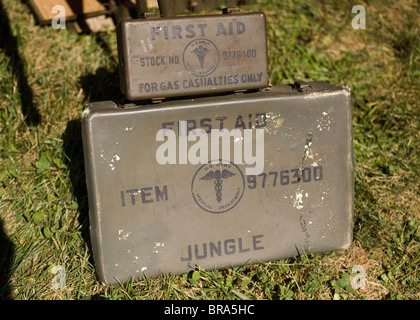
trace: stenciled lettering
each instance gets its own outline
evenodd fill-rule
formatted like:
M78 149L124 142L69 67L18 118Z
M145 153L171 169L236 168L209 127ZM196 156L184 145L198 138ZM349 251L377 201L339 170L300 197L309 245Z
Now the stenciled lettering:
M189 39L210 36L216 36L218 37L223 36L240 35L244 34L246 30L246 24L240 21L233 22L231 21L229 22L218 22L216 29L215 34L208 34L207 23L195 24L189 24L185 26L181 25L175 25L151 26L150 33L152 41L159 39L166 40Z
M232 85L237 85L241 83L260 83L262 80L263 72L257 73L246 73L239 75L234 74L232 75L226 75L203 77L198 78L169 81L155 82L142 82L138 84L138 93L145 93L167 91L174 91L188 89L193 89L213 87L222 87ZM172 56L170 57L157 57L141 58L140 63L141 67L161 67L167 64L179 64L179 56Z
M192 244L187 246L186 250L186 254L180 258L182 262L188 262L194 260L200 260L208 258L212 258L218 256L239 254L248 252L253 251L264 250L262 243L264 235L260 233L259 235L255 235L250 238L231 238L227 239L208 242L197 244Z
M233 22L229 22L226 26L224 23L220 22L221 23L218 23L217 29L216 36L225 35L231 35L235 34L240 35L244 33L245 31L245 24L242 22L236 22L235 27L234 29L234 25Z
M158 186L151 187L137 188L129 189L120 191L120 196L121 206L125 207L129 205L134 206L139 203L144 204L163 201L168 201L168 190L167 185L163 185L162 187Z
M258 187L264 188L271 187L277 187L286 186L290 184L306 183L322 181L324 173L323 172L323 166L318 165L314 166L308 167L289 169L277 171L263 172L257 175L248 175L247 177L248 189L255 189Z
M162 129L168 129L173 130L176 134L180 135L184 133L188 135L193 129L203 129L207 133L211 133L211 129L217 129L222 130L226 128L241 129L248 129L265 128L267 125L267 116L265 112L256 112L258 113L240 114L235 117L220 116L216 116L212 118L208 117L197 119L189 119L185 120L187 123L187 130L183 132L179 125L184 123L181 121L170 121L162 123Z
M151 26L151 40L162 39L167 40L172 39L172 40L185 38L190 39L196 37L206 37L206 32L207 24L196 24L198 25L189 24L185 28L181 25L163 26Z

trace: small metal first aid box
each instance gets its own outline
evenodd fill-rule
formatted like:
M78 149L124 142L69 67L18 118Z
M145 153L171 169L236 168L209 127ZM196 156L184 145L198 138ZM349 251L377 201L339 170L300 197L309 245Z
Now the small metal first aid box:
M265 14L261 13L246 13L240 14L233 13L205 16L193 16L169 18L160 18L154 17L123 21L117 26L120 76L121 88L127 99L133 101L138 100L210 94L240 90L259 89L267 86L269 81L267 61L266 26Z

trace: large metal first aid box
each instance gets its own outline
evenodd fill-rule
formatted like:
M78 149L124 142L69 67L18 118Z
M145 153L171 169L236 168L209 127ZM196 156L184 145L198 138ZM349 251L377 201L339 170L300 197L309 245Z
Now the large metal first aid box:
M82 130L91 228L90 232L95 264L99 280L106 284L114 284L131 278L154 277L165 273L178 274L188 272L197 265L208 270L277 259L303 254L345 249L352 243L354 170L350 91L348 87L338 87L322 82L312 82L304 84L274 86L269 91L169 101L148 105L119 105L112 101L96 102L85 105L82 118Z

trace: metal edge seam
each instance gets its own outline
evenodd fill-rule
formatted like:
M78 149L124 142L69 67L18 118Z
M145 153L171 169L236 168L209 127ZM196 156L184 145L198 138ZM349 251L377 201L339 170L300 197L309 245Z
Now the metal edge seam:
M103 283L108 283L106 276L103 260L103 253L101 247L97 244L101 243L102 235L100 225L100 219L99 215L96 216L91 213L98 208L96 196L97 193L95 180L96 174L91 174L89 179L87 174L86 176L86 184L88 196L89 226L89 234L95 262L97 275ZM90 163L92 166L92 171L95 172L95 165L93 161L93 148L91 148L89 152L89 147L92 143L92 131L91 120L93 116L88 105L82 113L82 136L84 156L85 173L89 168Z

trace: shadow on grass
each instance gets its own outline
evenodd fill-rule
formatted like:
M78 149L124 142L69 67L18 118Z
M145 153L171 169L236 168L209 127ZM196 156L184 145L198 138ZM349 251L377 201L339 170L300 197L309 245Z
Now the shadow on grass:
M103 67L97 69L95 74L89 74L85 75L80 78L80 83L86 96L86 102L93 102L110 100L119 101L123 101L124 97L120 89L120 84L118 72L118 69L113 70L111 71Z
M62 137L63 143L64 151L68 158L67 165L72 186L73 195L76 199L80 213L78 218L83 239L87 245L90 252L92 252L89 229L89 210L85 168L84 163L84 156L81 123L81 119L77 118L69 121ZM79 80L79 85L85 94L85 99L84 103L109 100L119 101L123 101L123 96L120 90L118 68L111 70L104 67L99 67L94 73L81 76ZM100 33L93 35L94 39L103 50L110 56L112 56L112 51ZM89 261L93 264L93 256L91 253Z
M69 171L70 179L72 186L73 196L75 197L78 204L79 216L78 221L81 228L81 232L83 239L87 244L90 251L91 251L89 228L89 213L86 182L84 163L84 158L81 128L81 119L76 119L68 122L66 129L63 135L63 141L64 151L68 158L67 165Z
M3 229L3 223L0 219L0 300L10 300L11 298L10 280L11 274L11 268L12 262L14 258L14 248L13 244L9 239Z
M353 238L359 241L362 248L368 250L378 246L383 239L378 239L378 235L383 227L380 222L376 208L378 201L370 189L367 181L356 174L355 182L354 207L354 217Z
M90 248L89 235L89 213L85 171L84 162L83 146L81 124L81 118L68 121L63 137L63 141L64 151L68 158L67 164L72 185L73 194L77 201L80 213L79 222L82 227L82 233L84 240L88 241ZM94 74L89 74L81 76L79 80L79 84L86 96L84 103L109 100L119 101L123 101L123 96L120 90L119 81L118 68L111 71L103 67L99 67ZM94 35L96 42L111 56L111 50L99 33Z
M33 92L28 83L25 73L25 69L24 67L26 63L24 59L20 55L18 49L18 40L12 33L8 16L3 5L2 0L0 0L0 50L4 51L6 55L10 60L10 66L12 74L16 76L18 90L22 108L22 112L25 117L25 121L29 125L37 126L41 122L41 117L36 107L33 102Z

